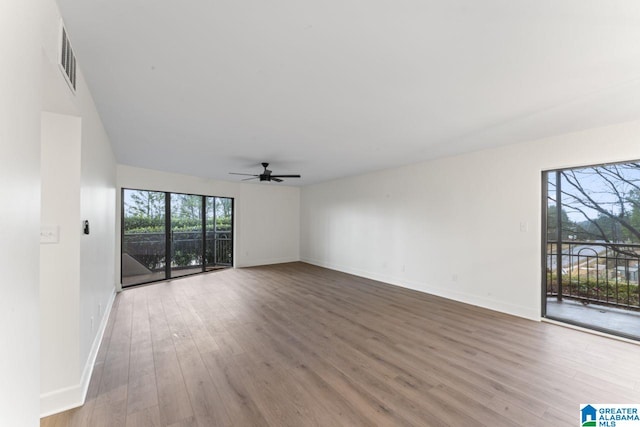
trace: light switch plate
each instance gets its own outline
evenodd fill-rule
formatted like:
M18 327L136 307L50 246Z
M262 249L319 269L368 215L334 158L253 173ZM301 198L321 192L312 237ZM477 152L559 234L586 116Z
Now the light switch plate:
M52 244L59 243L59 226L41 226L40 237L40 243L47 244Z

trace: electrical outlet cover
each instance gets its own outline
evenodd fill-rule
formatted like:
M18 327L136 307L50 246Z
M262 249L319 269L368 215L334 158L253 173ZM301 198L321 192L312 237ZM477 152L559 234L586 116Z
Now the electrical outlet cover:
M54 244L59 243L59 226L41 226L40 237L40 243L49 244Z

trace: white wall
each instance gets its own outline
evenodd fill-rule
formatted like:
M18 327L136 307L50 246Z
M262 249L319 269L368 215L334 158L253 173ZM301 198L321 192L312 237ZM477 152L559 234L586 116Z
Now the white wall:
M300 191L298 187L288 187L277 184L247 184L241 183L236 194L236 228L235 266L240 267L299 261L300 225Z
M115 268L115 247L116 235L120 235L116 228L116 165L115 156L90 94L83 80L82 85L84 96L78 97L82 114L81 184L80 188L81 202L80 206L81 220L88 220L90 224L90 235L82 235L80 253L80 360L84 362L82 381L83 387L87 387L96 354L107 319L108 311L115 296L116 283Z
M0 50L3 64L0 68L0 162L0 220L3 225L0 229L0 269L3 275L0 284L0 426L39 426L39 316L38 307L39 280L40 170L40 118L41 86L40 72L41 56L40 41L41 2L37 0L3 0L0 4Z
M541 170L640 158L640 121L461 155L302 188L301 197L301 260L319 265L533 319L540 319L541 286ZM521 232L521 223L528 229Z
M56 227L58 231L57 243L42 244L40 248L40 282L41 380L41 390L46 393L66 388L80 381L80 355L78 351L79 328L80 242L80 177L81 119L77 117L43 112L41 124L42 143L41 150L42 205L41 214L41 222L43 226Z
M102 334L115 293L115 159L107 136L82 73L82 62L78 60L77 81L75 95L70 91L58 66L58 47L60 31L60 14L54 0L41 1L42 21L41 78L44 83L42 99L43 118L42 139L43 188L42 195L42 215L43 225L60 225L60 243L56 245L43 245L41 265L41 369L40 407L42 416L81 405L84 400ZM86 219L90 221L91 231L89 235L82 234L82 221Z
M122 165L117 166L118 204L121 196L120 189L126 188L189 193L234 198L235 209L234 226L234 265L239 267L295 261L299 261L299 250L300 192L299 188L272 183L268 184L254 184L227 182L133 167ZM118 239L116 250L119 258L120 244ZM120 214L117 221L119 230ZM118 269L117 278L121 277ZM121 208L119 203L118 212Z

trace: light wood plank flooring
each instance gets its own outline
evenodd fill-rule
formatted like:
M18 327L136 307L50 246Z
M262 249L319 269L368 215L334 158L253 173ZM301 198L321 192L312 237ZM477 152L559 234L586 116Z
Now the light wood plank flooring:
M640 403L640 346L543 323L534 322L301 263L292 264L221 271L124 291L117 296L93 374L85 406L43 419L41 427L84 426L459 426L578 426L580 403Z

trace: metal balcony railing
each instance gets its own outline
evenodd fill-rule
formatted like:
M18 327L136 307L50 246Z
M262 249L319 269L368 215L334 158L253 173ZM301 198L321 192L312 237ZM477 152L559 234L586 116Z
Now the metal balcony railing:
M566 298L578 300L586 304L590 303L606 305L635 310L640 310L640 291L639 282L640 244L623 244L599 242L583 242L570 240L558 242L548 241L546 265L546 292L548 297L555 297L559 300Z
M152 272L160 271L165 268L166 260L166 233L125 233L123 237L123 251ZM171 242L171 264L172 268L203 266L203 240L201 231L181 231L173 232ZM206 236L206 245L204 253L204 266L231 266L233 262L233 250L232 233L228 231L207 231Z

